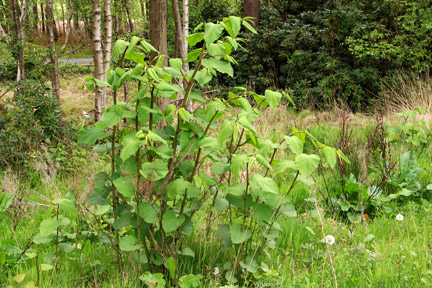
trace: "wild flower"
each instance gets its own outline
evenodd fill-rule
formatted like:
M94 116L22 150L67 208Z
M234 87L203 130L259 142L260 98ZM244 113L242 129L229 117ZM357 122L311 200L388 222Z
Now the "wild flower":
M398 214L397 216L396 214L396 220L399 221L403 221L404 220L404 216L402 214Z
M325 243L329 245L333 245L335 242L335 237L331 235L327 235L324 239Z

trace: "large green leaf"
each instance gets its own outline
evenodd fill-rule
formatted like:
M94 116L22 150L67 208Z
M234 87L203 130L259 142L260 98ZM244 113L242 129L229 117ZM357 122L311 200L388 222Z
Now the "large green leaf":
M212 59L205 59L202 61L202 65L205 67L214 69L222 73L228 74L229 76L233 77L233 69L230 63L228 62L218 60L214 58L210 58Z
M224 119L221 126L219 134L218 133L217 139L219 146L222 146L226 140L230 138L234 130L234 121L230 119Z
M60 208L68 217L75 218L78 216L78 211L76 207L75 206L74 201L70 200L71 199L58 198L54 200L53 203L58 204Z
M241 27L241 18L236 16L229 16L228 18L228 22L230 25L231 29L233 33L232 37L236 37L240 31Z
M337 151L335 148L326 146L324 147L323 147L321 151L322 151L324 158L329 166L333 169L336 165L337 161Z
M122 160L126 160L135 153L140 147L143 143L136 135L135 133L132 133L123 138L123 147L121 151L120 156Z
M285 136L284 138L287 144L292 152L297 155L303 153L303 148L304 144L303 143L298 137L294 136Z
M151 205L151 204L146 201L142 202L144 203L140 203L140 209L139 213L140 217L142 217L146 223L153 224L157 222L159 218L158 219L158 214L155 210Z
M116 187L120 194L127 198L131 198L137 190L135 188L126 177L119 177L113 181L114 186Z
M299 171L303 176L307 177L311 175L317 168L319 164L320 160L319 156L314 154L310 155L304 154L300 154L296 156L296 164Z
M182 225L185 220L185 216L184 215L180 215L178 218L173 210L167 210L163 216L162 222L162 226L165 232L171 232L176 230Z
M208 45L212 43L218 39L222 33L224 29L224 28L221 24L207 23L205 26L204 39L207 44Z
M96 127L92 127L90 128L84 128L80 133L78 137L78 144L84 144L93 145L96 141L104 138L111 135L111 132L101 130Z
M165 177L168 173L168 168L166 163L161 160L157 160L153 162L147 162L142 165L141 168L140 172L143 177L151 181L156 181Z
M187 36L186 39L190 47L192 47L196 45L198 43L203 40L204 36L204 34L202 33L195 33Z
M252 233L248 230L243 230L239 224L232 224L230 232L232 243L237 244L243 243L244 242L248 240L252 235Z
M254 203L252 206L254 211L253 216L256 219L263 221L268 222L271 220L274 213L274 209L263 203Z
M101 122L104 127L105 128L109 128L120 123L120 122L122 118L122 108L118 106L113 106L109 108L108 109L104 114Z
M120 239L120 243L119 243L121 251L122 250L128 252L134 251L140 248L140 245L137 244L137 241L135 237L131 235L128 235Z
M265 177L259 174L255 174L251 179L251 183L255 189L275 194L279 194L279 188L276 182L272 179L268 177Z
M275 108L276 108L280 101L282 97L282 94L279 92L272 91L270 90L266 90L265 93L265 98L270 107L274 109Z

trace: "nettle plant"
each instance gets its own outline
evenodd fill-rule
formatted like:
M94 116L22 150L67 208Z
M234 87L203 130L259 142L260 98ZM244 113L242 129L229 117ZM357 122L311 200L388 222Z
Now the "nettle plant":
M185 287L198 287L203 275L183 275L191 271L180 271L183 257L194 257L198 252L187 246L191 239L198 241L211 241L209 235L216 235L223 257L220 269L229 284L240 280L246 283L251 274L257 277L273 273L265 262L270 256L269 249L275 248L281 225L277 222L280 216L296 216L295 208L287 196L298 181L313 186L311 175L318 167L321 155L329 167L335 168L337 158L346 159L340 151L322 144L306 131L294 130L279 143L262 138L252 124L261 114L260 110L270 106L273 110L280 102L285 93L267 90L264 95L255 94L240 87L226 99L210 99L200 91L218 72L233 76L232 64L237 63L229 54L240 47L238 35L242 26L255 32L246 19L231 16L216 24L210 23L199 25L187 40L192 49L185 60L194 66L187 74L180 59L169 59L167 67L163 67L164 56L159 56L151 62L146 62L150 52L158 52L144 39L133 37L130 42L118 40L113 47L113 57L118 67L109 72L106 83L92 78L87 79L87 86L92 89L94 85L107 87L113 91L113 104L106 109L102 120L80 132L79 143L93 145L96 152L108 152L111 157L111 172L100 172L95 179L95 188L87 199L96 218L102 216L109 227L105 227L101 242L112 246L117 253L119 266L125 268L125 255L129 255L140 273L144 267L148 270L140 279L153 287L163 287L167 281ZM126 81L136 81L138 90L129 102L120 102L116 92ZM291 152L286 160L276 160L277 151L288 148ZM136 67L122 70L120 63L125 59L135 62ZM304 141L312 141L316 149L309 154L304 151Z

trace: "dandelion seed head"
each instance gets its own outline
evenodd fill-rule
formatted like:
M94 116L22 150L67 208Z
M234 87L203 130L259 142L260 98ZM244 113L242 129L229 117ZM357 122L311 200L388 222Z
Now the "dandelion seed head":
M399 221L403 221L404 220L404 216L402 214L398 214L397 216L396 214L396 220Z
M335 242L335 237L331 235L327 235L324 239L325 243L329 245L333 245Z

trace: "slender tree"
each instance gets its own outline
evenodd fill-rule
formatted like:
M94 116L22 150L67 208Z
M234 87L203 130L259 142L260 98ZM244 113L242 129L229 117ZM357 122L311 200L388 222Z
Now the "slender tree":
M133 22L131 15L130 0L123 0L123 6L126 13L127 18L129 26L129 32L133 32L134 31L134 27Z
M149 5L150 34L150 41L154 47L158 50L160 54L164 55L168 55L167 34L167 4L166 0L150 0ZM162 112L168 104L167 98L163 98L163 99L157 103ZM158 56L157 53L154 52L149 56L154 59ZM165 56L164 65L167 65L167 59Z
M52 87L55 97L60 100L60 82L59 78L58 59L56 52L55 42L54 37L54 27L53 4L53 0L46 0L46 19L49 39L50 57L52 67L51 70L51 75Z
M72 45L72 51L73 49L73 39L72 41L73 35L73 28L71 22L72 22L73 12L73 7L71 1L72 0L68 0L67 3L67 14L66 25L67 27L65 33L65 40L64 44L61 49L63 49L62 50L66 48L68 42L70 41Z
M45 32L46 30L45 22L45 18L43 5L44 4L40 3L41 17L41 26L42 32Z
M92 19L93 23L93 45L94 73L94 77L102 81L106 81L106 72L110 66L111 53L112 31L111 0L104 0L104 12L105 17L104 20L105 34L103 39L102 34L102 25L101 0L93 0L93 5L92 9L93 15ZM95 86L95 121L101 121L103 114L102 110L106 107L107 101L107 92L106 87ZM102 43L104 43L104 49L102 49Z
M12 36L12 41L16 46L16 55L15 57L17 61L17 82L25 79L24 56L25 37L24 30L24 22L26 18L27 12L26 8L28 7L27 0L23 0L20 7L18 0L9 0L8 3L12 12L13 19L13 23L12 27L13 31Z
M183 8L183 22L180 15L179 3L178 0L172 0L172 5L174 17L175 27L175 46L178 50L179 56L183 61L183 69L186 73L189 71L189 67L188 63L184 62L187 56L188 50L188 44L186 40L186 36L188 35L189 29L189 6L187 0L182 0ZM192 109L190 100L187 107L190 112ZM185 85L182 81L178 84L182 87Z

